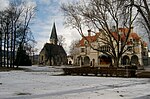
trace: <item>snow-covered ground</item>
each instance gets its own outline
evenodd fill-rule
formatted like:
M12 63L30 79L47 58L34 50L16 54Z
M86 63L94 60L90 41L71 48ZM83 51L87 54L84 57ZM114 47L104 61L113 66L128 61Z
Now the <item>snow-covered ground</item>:
M150 99L150 78L117 78L105 77L85 76L64 76L58 75L56 74L61 74L62 72L61 68L57 67L41 67L33 66L31 67L27 67L25 68L30 68L32 70L24 71L16 71L4 72L0 72L0 99Z

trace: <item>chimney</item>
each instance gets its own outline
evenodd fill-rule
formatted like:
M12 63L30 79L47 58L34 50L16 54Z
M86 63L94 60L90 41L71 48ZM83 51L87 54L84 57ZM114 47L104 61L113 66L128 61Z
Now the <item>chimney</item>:
M112 26L112 32L116 32L116 27L114 26Z
M131 29L131 33L133 33L133 31L134 27L132 25Z
M91 36L91 30L88 30L88 36Z

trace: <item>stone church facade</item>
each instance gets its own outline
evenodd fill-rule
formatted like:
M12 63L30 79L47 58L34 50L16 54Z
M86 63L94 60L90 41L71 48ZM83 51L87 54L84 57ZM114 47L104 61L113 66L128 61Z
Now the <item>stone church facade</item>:
M51 33L50 40L49 38L49 43L46 43L40 52L39 57L39 64L42 65L54 66L63 65L67 64L67 55L64 49L61 45L58 45L58 41L56 29L55 23L54 22L53 27Z

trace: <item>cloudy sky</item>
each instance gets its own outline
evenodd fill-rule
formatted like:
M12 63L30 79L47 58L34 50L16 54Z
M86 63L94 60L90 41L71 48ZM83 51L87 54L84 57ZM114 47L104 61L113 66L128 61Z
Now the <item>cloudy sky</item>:
M63 25L64 19L63 13L61 11L60 7L62 3L65 3L77 1L78 0L24 0L26 1L31 5L35 5L37 6L37 10L35 18L32 20L32 24L30 26L33 33L34 37L37 42L37 45L35 46L38 50L37 54L38 53L39 53L42 48L47 41L48 43L50 35L54 21L56 24L57 34L59 35L63 35L63 36L65 39L65 43L67 44L64 48L68 54L69 50L69 47L72 41L75 40L79 40L81 38L77 31L75 29L71 29L71 27L66 27ZM4 9L4 8L8 6L9 0L0 0L0 11ZM134 29L134 31L138 33L140 32L139 29ZM87 32L85 31L84 31L85 33Z
M67 51L68 54L69 50L69 47L71 43L71 41L78 39L80 39L80 36L77 31L72 29L69 27L66 28L63 24L64 20L64 18L63 14L60 9L60 5L63 3L71 2L76 0L24 0L29 2L29 4L32 4L37 6L37 10L35 18L32 21L31 29L33 33L34 37L37 42L36 48L38 48L38 52L40 51L45 43L49 41L49 39L52 27L54 22L56 23L57 34L59 35L63 35L65 39L65 43L68 44L65 46L65 50ZM0 0L0 10L2 10L8 5L9 1L10 0Z

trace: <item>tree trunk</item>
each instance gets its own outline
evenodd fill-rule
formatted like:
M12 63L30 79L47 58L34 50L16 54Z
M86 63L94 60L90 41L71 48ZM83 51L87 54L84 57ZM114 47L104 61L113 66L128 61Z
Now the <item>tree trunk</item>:
M119 62L120 58L116 57L114 60L114 67L119 67Z
M5 34L7 34L5 29L4 38L4 58L3 56L4 60L3 63L4 61L4 67L6 67L6 40L7 42L6 37L7 35Z
M6 36L7 40L7 49L6 53L7 51L6 55L7 59L6 57L7 61L7 67L9 67L9 36L8 25L9 25L8 22L6 28L7 26L6 30L7 28L6 32L7 30L6 34L7 32L7 38Z
M12 20L11 29L11 36L10 40L11 44L10 53L10 67L13 67L13 25L14 27L13 22Z
M2 32L0 28L0 67L2 67L2 55L3 57L2 52Z
M16 48L16 28L15 26L14 33L13 46L13 66L14 68L15 56L16 50L15 52Z

